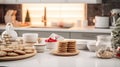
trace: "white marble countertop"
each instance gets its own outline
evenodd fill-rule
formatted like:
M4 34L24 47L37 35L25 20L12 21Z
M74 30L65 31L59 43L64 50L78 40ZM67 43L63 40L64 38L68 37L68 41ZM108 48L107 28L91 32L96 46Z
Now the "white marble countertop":
M16 27L15 30L20 30L27 31L25 30L30 31L57 31L61 32L59 31L64 32L85 32L98 33L111 33L111 29L97 29L93 27L89 26L90 27L83 27L85 28L79 27L65 28L37 28L23 27ZM5 29L5 25L0 25L0 30L4 30Z
M49 53L51 52L47 51L43 53L39 53L33 57L24 59L22 60L12 61L0 62L0 66L16 67L120 67L120 59L115 58L109 59L101 59L96 57L94 52L84 51L81 50L79 55L73 56L64 57L66 56L62 57L64 56L56 56Z

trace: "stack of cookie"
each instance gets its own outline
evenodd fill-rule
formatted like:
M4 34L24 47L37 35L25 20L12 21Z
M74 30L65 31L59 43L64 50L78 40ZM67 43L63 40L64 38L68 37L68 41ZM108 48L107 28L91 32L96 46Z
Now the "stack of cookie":
M60 41L58 47L58 52L61 53L67 53L67 48L68 42L66 41Z
M11 40L11 36L7 34L4 34L3 37L3 42L5 45L12 44Z
M60 41L58 45L58 52L61 53L72 53L76 52L76 41L72 40L68 40L66 41Z
M76 41L72 40L71 40L69 42L68 40L67 51L67 52L74 53L72 52L76 52Z

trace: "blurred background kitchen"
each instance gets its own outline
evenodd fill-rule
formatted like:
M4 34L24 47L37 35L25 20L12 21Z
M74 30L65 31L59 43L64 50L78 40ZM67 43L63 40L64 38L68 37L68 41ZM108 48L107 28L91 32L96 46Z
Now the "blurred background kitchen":
M114 27L114 23L119 16L120 10L120 5L119 7L120 1L116 0L95 0L91 1L85 0L79 2L79 0L74 0L76 1L70 0L64 0L50 1L49 3L49 0L48 1L40 0L31 1L15 0L10 0L12 1L6 0L1 0L0 3L0 23L2 28L2 26L9 22L13 23L14 27L16 28L17 32L23 31L23 30L29 29L33 28L37 30L36 28L45 28L45 27L49 28L53 27L54 28L58 27L62 28L63 31L62 32L54 30L50 31L52 34L52 32L56 32L61 35L61 34L67 38L83 38L81 37L84 33L83 39L88 39L88 37L95 39L96 37L94 36L101 34L108 34L110 35L111 30L109 29ZM71 31L66 32L66 29L70 29L68 28L72 28ZM45 33L47 32L42 30L42 32L38 31L44 35L44 31ZM81 32L81 36L79 37L74 35L80 34ZM22 26L22 30L17 28ZM86 29L81 29L81 27L82 26ZM26 27L25 29L23 29L23 27ZM1 28L1 29L1 33L3 29ZM43 36L43 37L47 37L48 35L47 36ZM80 27L80 29L77 28ZM63 29L64 27L65 29L65 30ZM21 35L21 33L18 34ZM86 34L86 35L84 34L85 32ZM30 32L29 30L28 32ZM41 34L40 36L42 36ZM64 34L66 35L63 35Z

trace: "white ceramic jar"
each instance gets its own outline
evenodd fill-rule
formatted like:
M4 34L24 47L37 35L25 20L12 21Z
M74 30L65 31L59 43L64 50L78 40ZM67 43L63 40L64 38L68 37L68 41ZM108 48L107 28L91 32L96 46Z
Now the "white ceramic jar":
M109 28L109 17L105 16L95 16L95 27L98 28Z
M10 35L12 37L11 40L15 41L18 37L18 35L16 31L15 32L12 24L13 23L7 23L5 31L2 33L2 37L3 39L3 35L6 34Z

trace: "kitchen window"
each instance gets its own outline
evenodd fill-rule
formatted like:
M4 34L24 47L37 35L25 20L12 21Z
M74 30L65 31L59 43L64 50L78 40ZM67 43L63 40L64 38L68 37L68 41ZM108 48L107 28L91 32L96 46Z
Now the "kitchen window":
M44 24L42 22L41 24L42 16L44 16L44 7L46 7L46 15L48 24L52 22L77 22L78 20L82 20L81 21L86 19L86 5L83 3L67 3L69 4L65 3L60 4L58 3L51 3L53 4L45 3L46 4L40 3L42 4L22 4L22 19L23 19L22 21L24 22L27 10L29 10L31 20L31 24L34 25Z

